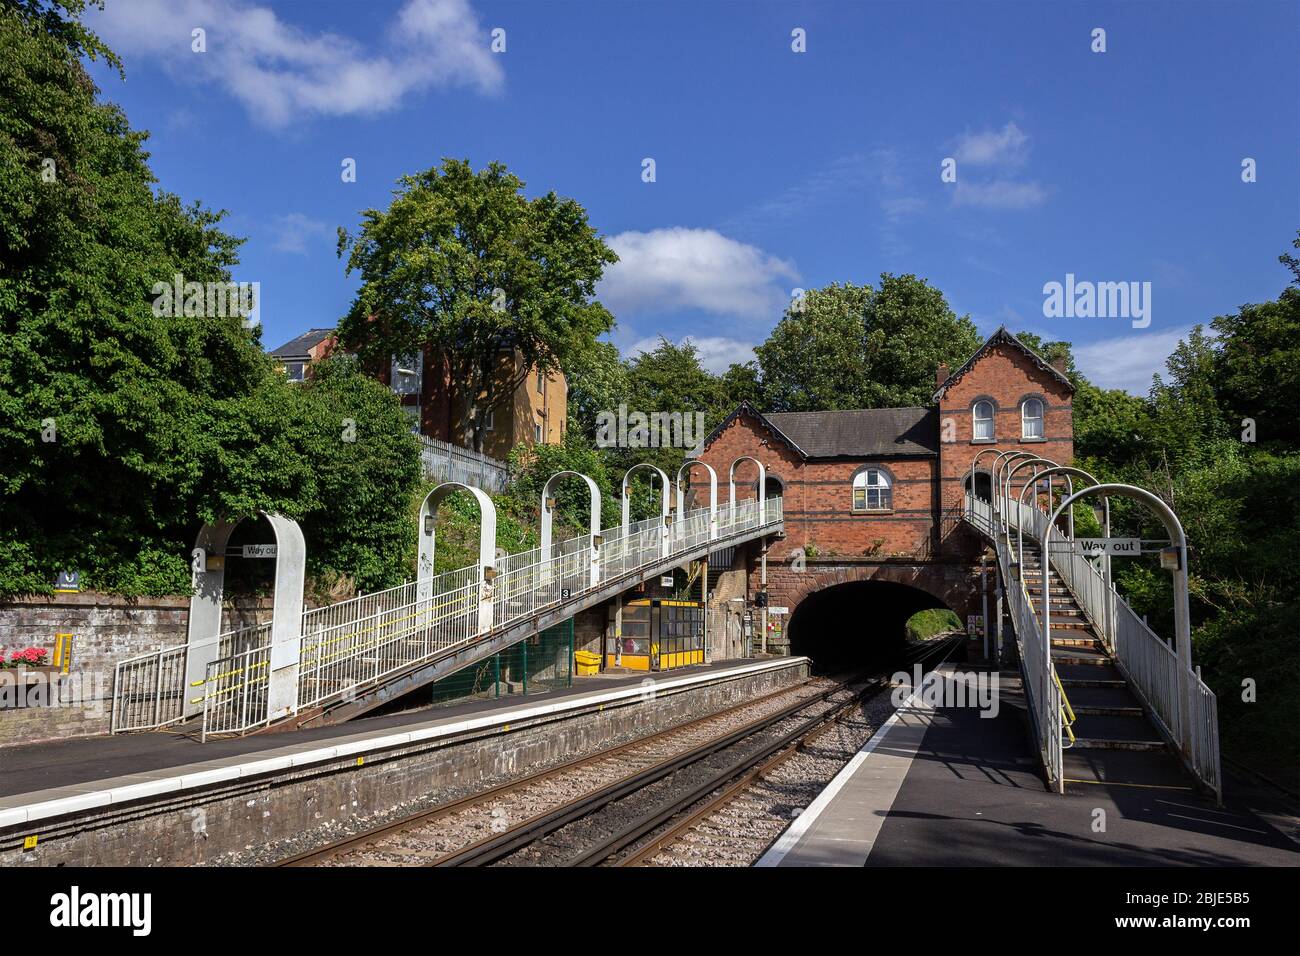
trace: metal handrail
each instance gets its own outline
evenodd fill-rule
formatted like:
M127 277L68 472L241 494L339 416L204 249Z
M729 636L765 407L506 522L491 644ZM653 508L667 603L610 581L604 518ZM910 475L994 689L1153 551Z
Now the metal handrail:
M552 545L549 557L534 549L500 558L485 597L477 565L446 572L423 583L427 590L413 582L305 613L296 708L318 707L344 698L392 674L482 640L540 612L580 599L593 588L661 564L709 542L713 515L706 506L686 513L667 525L660 516L611 530L597 550L589 534ZM205 732L240 732L265 723L267 718L248 702L264 690L265 676L250 664L249 649L219 659L209 664L203 714ZM782 522L782 500L744 501L716 516L719 542ZM479 625L480 601L492 602L491 626L484 632ZM592 561L598 554L600 581L592 581Z

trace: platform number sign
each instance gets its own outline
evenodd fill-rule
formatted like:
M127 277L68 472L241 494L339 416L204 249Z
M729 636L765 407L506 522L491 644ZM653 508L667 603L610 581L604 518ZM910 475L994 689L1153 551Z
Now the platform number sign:
M54 589L56 593L76 593L80 591L79 572L73 571L60 571L57 575Z
M571 589L567 588L561 588L561 600L566 601L570 599L571 595Z

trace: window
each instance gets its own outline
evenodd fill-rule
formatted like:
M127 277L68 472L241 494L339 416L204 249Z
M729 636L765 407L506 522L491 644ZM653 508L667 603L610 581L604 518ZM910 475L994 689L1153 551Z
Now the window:
M1044 406L1041 400L1035 398L1025 399L1021 406L1022 418L1022 439L1044 439Z
M495 426L494 417L495 409L489 409L486 414L485 419L485 431L493 431Z
M539 369L537 373L537 390L539 394L545 394L545 377L543 372Z
M284 364L284 369L288 380L295 382L303 382L305 375L306 362L300 361L291 361Z
M392 390L399 395L418 395L420 391L422 372L422 352L409 355L394 356L392 363L390 380L392 384Z
M854 511L887 511L892 509L892 501L891 480L887 473L877 468L867 468L854 475L852 493L852 505Z
M995 439L994 420L994 407L992 401L982 400L975 403L972 410L973 422L973 439L977 441L991 441Z
M538 443L544 443L544 427L542 422L538 421L534 425L534 429L535 441Z

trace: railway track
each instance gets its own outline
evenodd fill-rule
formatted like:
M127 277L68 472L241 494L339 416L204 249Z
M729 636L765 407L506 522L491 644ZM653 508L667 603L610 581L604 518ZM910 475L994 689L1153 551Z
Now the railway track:
M744 715L769 714L833 693L841 685L825 678L814 678L629 742L557 765L279 860L274 866L419 865L433 862L478 841L485 832L499 834L511 829L512 822L528 819L614 779L623 778L717 736L724 724L733 729L745 723Z
M555 865L563 866L640 865L695 827L831 727L866 698L889 686L887 677L816 678L620 746L571 761L334 842L279 862L283 866L395 865L408 866ZM932 658L942 650L936 641L915 659Z

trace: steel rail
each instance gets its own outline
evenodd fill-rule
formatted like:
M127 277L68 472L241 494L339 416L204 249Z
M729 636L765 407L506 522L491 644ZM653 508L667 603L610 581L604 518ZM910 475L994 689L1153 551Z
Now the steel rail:
M757 733L844 690L845 683L799 701L717 738L703 743L682 753L671 756L508 829L500 834L485 838L428 864L432 866L479 866L491 864L612 803Z
M723 709L595 753L574 758L556 766L539 770L517 779L508 781L477 792L331 842L319 847L296 854L270 864L275 867L293 867L312 866L368 845L388 836L415 828L475 804L487 802L546 779L619 754L752 707L807 685L812 677L801 682L783 687L757 698L747 700Z
M612 862L619 867L641 866L731 802L756 781L800 752L814 740L833 728L853 706L874 689L881 689L889 683L886 678L880 678L832 712L820 715L776 742L724 769L708 781L628 826L599 845L565 864L575 866L599 865L722 786L722 790L629 855ZM900 666L927 660L941 654L944 659L963 638L951 637Z

